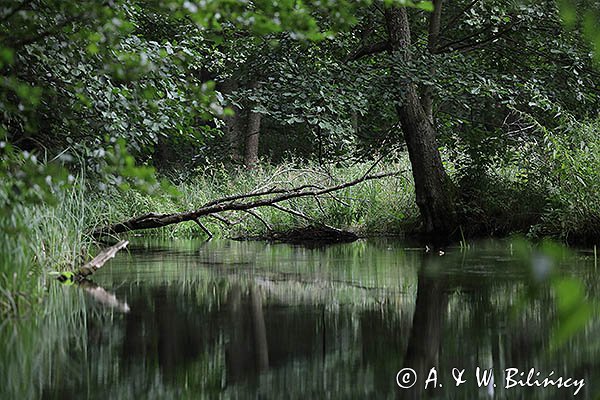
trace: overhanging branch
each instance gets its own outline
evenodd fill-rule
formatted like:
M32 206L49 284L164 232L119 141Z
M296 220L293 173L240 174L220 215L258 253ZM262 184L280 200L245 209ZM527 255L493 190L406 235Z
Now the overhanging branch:
M353 52L346 58L346 62L355 61L361 58L366 56L380 53L389 50L390 48L389 42L386 40L378 42L364 45L360 47Z

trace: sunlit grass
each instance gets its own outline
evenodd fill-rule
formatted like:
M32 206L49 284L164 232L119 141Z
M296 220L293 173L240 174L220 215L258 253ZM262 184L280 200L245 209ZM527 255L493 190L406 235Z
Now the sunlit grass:
M324 169L315 165L298 166L287 164L275 166L264 164L252 171L217 169L202 171L188 181L177 186L182 195L175 199L169 195L160 195L151 196L132 191L125 196L112 195L108 201L99 200L103 205L103 213L107 218L107 223L126 219L149 212L160 213L181 212L198 208L209 201L230 195L275 187L290 188L308 184L326 186L335 185L361 177L373 164L364 163L349 167ZM414 189L407 156L403 155L394 162L385 162L376 166L370 173L397 171L404 171L400 176L365 182L337 192L331 196L324 196L317 200L313 198L295 199L282 204L287 207L301 212L317 222L352 230L361 234L397 234L417 226L418 211L414 202ZM259 236L267 232L267 228L263 222L247 213L231 212L222 215L235 224L231 227L210 217L204 218L202 222L214 233L222 237ZM271 207L263 207L256 211L274 231L283 231L308 224L303 220ZM172 236L204 235L196 224L190 222L153 231Z

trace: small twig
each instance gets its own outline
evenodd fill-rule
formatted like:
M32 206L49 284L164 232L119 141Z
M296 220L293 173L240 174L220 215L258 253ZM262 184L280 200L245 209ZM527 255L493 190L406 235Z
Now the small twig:
M210 207L218 204L255 197L267 196L268 195L287 193L291 191L300 191L304 189L315 188L321 188L310 184L306 184L292 189L288 189L278 188L274 186L269 189L261 191L255 192L255 191L243 194L229 196L213 200L203 205L202 208Z
M369 168L365 173L364 172L363 178L368 176L377 165L378 164L380 163L387 154L385 153L383 153Z
M222 198L216 199L204 204L202 207L208 207L219 203L233 201L252 197L256 197L273 194L285 192L285 189L278 189L274 186L269 189L263 190L264 191L252 192L224 197Z
M377 42L364 45L355 50L346 57L345 62L355 61L363 57L380 53L387 51L392 48L391 47L389 41L385 40Z
M267 231L272 231L272 228L268 222L257 213L251 210L244 210L245 212L259 220L262 224L266 227Z
M477 49L485 45L490 42L492 42L511 32L513 28L521 22L518 21L508 25L503 29L477 42L470 43L462 45L456 47L452 47L452 44L445 45L437 50L438 53L445 53L455 51L462 52L466 52Z
M322 222L318 221L311 217L307 215L296 210L291 209L277 204L272 204L270 206L281 211L288 213L295 216L306 220L311 223L319 225L337 232L341 232L341 230L332 226L326 224Z
M318 207L322 214L325 215L326 213L322 205L319 197L317 196L315 196L314 199L317 204Z
M338 197L332 193L331 192L328 196L342 205L346 207L350 207L352 206L348 203L342 200Z
M277 204L271 204L270 206L281 211L288 213L297 217L299 217L313 223L316 222L314 219L298 211L281 206Z
M223 217L218 214L209 214L208 216L213 218L226 225L227 226L232 226L233 224L233 222L224 217Z
M204 232L208 237L207 241L213 238L213 235L207 227L197 218L193 220Z

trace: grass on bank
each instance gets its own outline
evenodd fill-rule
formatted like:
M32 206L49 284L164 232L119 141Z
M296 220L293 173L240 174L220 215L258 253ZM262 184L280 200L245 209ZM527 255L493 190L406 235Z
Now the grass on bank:
M57 201L55 205L37 204L16 204L9 214L0 218L0 230L3 235L0 245L0 315L22 315L22 310L29 311L40 299L40 294L46 290L46 282L53 278L48 274L52 271L69 269L86 258L92 238L87 235L89 225L95 220L95 207L86 197L86 191L82 183L60 192L56 193Z
M171 213L193 210L214 199L271 187L291 188L308 184L326 187L353 180L365 174L372 165L366 163L344 168L326 169L312 165L298 167L290 163L276 166L262 164L252 171L237 169L233 171L224 168L202 171L193 179L177 186L181 195L175 198L167 194L150 196L136 191L130 192L125 196L115 192L105 204L103 215L106 223L119 221L147 213ZM319 199L309 198L294 199L280 204L286 207L302 213L317 222L351 230L363 235L382 234L397 234L415 227L418 222L418 211L414 202L414 188L410 174L410 168L407 157L403 156L394 162L386 162L376 166L371 173L396 171L403 171L402 175L363 182ZM253 211L262 219L245 212L229 212L220 214L235 225L230 226L212 217L203 217L202 222L212 233L224 237L256 237L268 232L267 224L273 231L284 231L311 222L271 207L262 207ZM176 236L189 235L205 235L193 221L153 231L156 233Z

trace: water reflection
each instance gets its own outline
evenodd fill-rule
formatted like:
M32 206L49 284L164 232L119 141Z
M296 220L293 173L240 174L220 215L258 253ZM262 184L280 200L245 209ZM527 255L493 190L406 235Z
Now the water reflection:
M104 306L109 308L113 308L118 311L124 313L128 313L130 310L129 305L125 302L121 301L113 294L108 292L103 288L88 279L84 279L77 283L77 287L82 289L93 299L97 302Z
M431 367L440 365L440 353L443 341L443 330L447 312L449 286L447 277L443 275L439 276L432 275L430 271L437 271L442 260L441 257L427 254L422 260L422 265L419 273L414 314L407 347L404 358L403 366L415 370L417 377L428 377ZM410 390L402 391L403 397L416 399L423 398L425 391L425 385L418 383ZM436 385L428 387L429 392L433 392Z
M53 298L63 298L58 307L69 312L15 329L16 335L2 330L1 374L13 383L9 388L0 389L0 398L269 398L521 398L564 398L573 392L564 389L480 388L474 382L475 367L502 369L510 367L556 372L585 379L587 384L577 397L593 398L600 388L594 386L600 377L597 315L591 319L588 328L555 353L548 352L550 332L556 321L551 291L543 287L533 301L525 298L528 274L505 243L483 244L466 252L451 248L445 256L429 255L394 241L361 242L318 249L280 245L216 242L139 243L94 276L96 282L130 308L126 315L100 305L88 298L84 307L74 291L54 293ZM593 261L573 256L564 260L561 268L585 281L589 293L596 293L600 282L593 270ZM410 390L400 390L395 383L396 373L403 367L413 367L421 380ZM437 366L440 388L424 390L424 381L431 366ZM464 368L468 382L456 389L451 373L453 367ZM24 374L12 372L34 364L39 366ZM4 346L10 342L19 343L19 353Z

